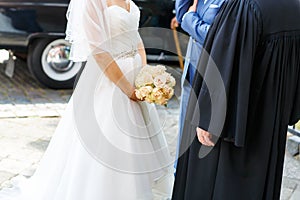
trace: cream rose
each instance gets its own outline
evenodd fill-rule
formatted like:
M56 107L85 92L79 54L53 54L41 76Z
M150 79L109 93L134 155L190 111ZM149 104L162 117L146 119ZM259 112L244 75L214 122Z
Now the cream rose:
M154 88L151 94L151 95L154 100L158 100L162 98L163 98L164 94L162 90L159 88Z
M166 77L162 75L159 75L155 77L154 80L154 85L157 87L161 88L165 85L167 81Z
M152 66L147 65L142 68L135 81L135 84L137 88L136 95L139 99L143 99L147 102L151 103L155 103L161 105L166 105L168 100L174 95L174 91L173 87L176 85L175 79L171 74L166 72L166 67L162 65Z
M154 89L150 86L143 86L145 87L141 87L139 90L142 96L144 97L148 96L152 91Z
M140 90L136 89L135 92L136 97L141 100L144 98L142 95Z
M166 97L167 98L169 99L172 98L173 94L174 96L174 89L173 88L166 85L167 86L164 86L163 90Z
M170 76L169 79L169 84L168 84L170 87L174 87L176 85L176 81L174 77L172 76Z
M167 100L166 98L162 98L162 99L156 101L155 103L159 105L166 105L168 101Z

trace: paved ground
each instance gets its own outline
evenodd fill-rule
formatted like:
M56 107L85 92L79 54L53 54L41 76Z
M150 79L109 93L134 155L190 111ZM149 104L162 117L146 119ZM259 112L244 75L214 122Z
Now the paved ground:
M64 109L64 104L68 101L71 91L65 90L51 90L43 87L34 80L29 73L27 69L26 63L25 63L17 59L16 63L16 67L14 77L11 79L4 75L4 65L0 64L0 118L28 117L58 117ZM1 64L1 53L3 59L3 52L0 51L0 62Z
M0 59L0 149L0 189L12 185L11 179L14 177L23 176L29 177L34 173L39 161L45 150L49 142L61 115L71 94L71 90L57 90L59 91L50 90L40 86L27 72L25 63L18 61L17 64L14 79L9 79L3 74L4 69ZM296 200L300 199L300 162L296 158L292 157L287 153L285 159L284 177L283 182L281 199L284 200L292 199ZM170 104L169 109L159 108L160 116L167 118L165 128L166 135L172 154L175 155L175 147L177 135L178 100L174 99Z

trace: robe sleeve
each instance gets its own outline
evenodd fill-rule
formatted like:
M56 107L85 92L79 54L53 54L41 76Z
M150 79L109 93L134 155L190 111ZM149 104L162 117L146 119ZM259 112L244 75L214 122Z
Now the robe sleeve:
M226 140L234 142L236 146L244 146L245 142L248 112L250 92L251 78L256 50L261 36L262 28L260 12L257 5L252 0L229 0L223 7L212 26L205 41L204 47L197 68L197 72L194 79L193 86L193 91L190 97L190 104L188 110L194 110L187 116L186 120L190 120L191 124L199 127L218 137L222 137ZM198 99L194 101L193 97Z
M290 116L289 123L287 124L291 125L294 125L299 121L300 117L300 80L298 80L297 87L294 99L292 110ZM298 63L299 67L300 65L300 60ZM298 64L294 65L297 66L297 65Z

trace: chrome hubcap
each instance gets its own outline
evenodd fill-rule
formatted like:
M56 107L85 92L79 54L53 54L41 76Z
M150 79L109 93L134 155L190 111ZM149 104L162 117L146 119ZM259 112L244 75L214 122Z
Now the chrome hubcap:
M73 62L69 60L70 48L71 47L64 45L60 44L58 45L52 46L47 55L47 58L46 58L48 65L56 71L59 72L65 72L71 69L73 65Z
M68 42L63 39L58 39L51 42L51 43L46 46L42 54L41 61L43 70L48 77L56 81L65 81L70 79L76 76L77 72L79 71L81 67L81 63L79 62L74 62L70 60L69 61L70 53L70 46L71 46Z

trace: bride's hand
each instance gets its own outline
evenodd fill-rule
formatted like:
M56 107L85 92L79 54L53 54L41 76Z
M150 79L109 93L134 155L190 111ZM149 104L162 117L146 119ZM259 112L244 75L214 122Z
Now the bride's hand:
M143 101L141 99L137 98L137 97L135 92L135 90L129 98L134 101Z
M126 94L128 97L129 98L133 101L144 101L140 99L136 96L135 88L133 87L127 92L126 93Z

